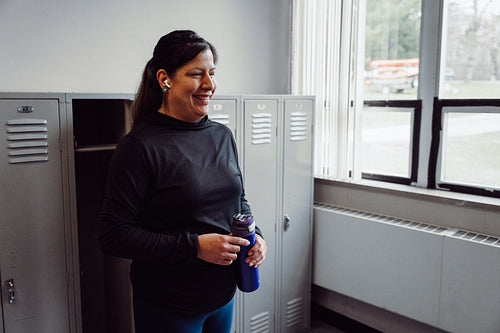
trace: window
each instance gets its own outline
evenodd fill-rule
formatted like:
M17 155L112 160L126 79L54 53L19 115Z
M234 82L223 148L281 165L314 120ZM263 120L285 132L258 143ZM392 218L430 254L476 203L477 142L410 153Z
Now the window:
M500 190L500 102L494 102L471 100L464 100L460 106L455 106L456 101L442 101L437 109L441 114L441 124L440 159L437 171L437 187L490 196L497 196Z
M421 0L366 0L366 7L359 10L365 10L366 22L359 22L365 27L364 36L360 35L364 43L364 81L365 87L363 92L365 100L386 100L417 99L417 94L419 67L419 46L420 34Z
M500 18L500 5L499 1L483 0L448 0L444 12L439 93L440 99L434 104L435 122L440 121L437 127L435 123L434 136L440 138L439 143L433 142L439 152L430 160L436 163L436 173L434 185L439 188L462 192L500 197L500 101L500 42L497 37L500 32L499 22Z
M448 0L445 23L442 54L444 61L441 70L440 98L451 99L500 98L500 41L498 37L500 33L500 2L488 0Z
M344 180L368 179L500 197L500 151L500 38L500 2L495 0L454 0L434 1L412 0L361 0L345 1L323 0L293 0L292 93L316 95L315 154L314 169L316 178Z
M421 107L418 101L372 102L365 102L362 115L361 160L362 179L384 180L399 183L409 184L416 179L418 157L419 133L421 114Z
M355 76L359 78L363 76L363 89L357 89L354 93L358 101L357 108L361 114L361 122L353 130L361 132L361 143L354 144L354 149L358 149L358 163L354 163L353 168L360 169L362 178L382 180L409 184L416 179L415 169L418 162L418 156L413 153L418 147L418 141L413 140L419 137L419 125L415 127L415 115L420 122L420 110L416 102L418 89L421 4L421 0L366 0L360 2L360 27L357 40L360 45L357 52L363 55L362 64L358 64ZM400 101L400 103L389 103L394 101ZM383 104L382 108L375 106Z
M488 112L490 108L483 107L475 108L445 108L443 114L444 118L443 140L443 161L441 175L441 181L448 182L456 182L464 184L488 187L500 189L500 113Z

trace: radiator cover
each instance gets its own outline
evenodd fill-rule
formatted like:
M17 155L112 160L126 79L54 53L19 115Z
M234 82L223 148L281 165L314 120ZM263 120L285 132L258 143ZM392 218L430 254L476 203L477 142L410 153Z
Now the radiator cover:
M351 297L390 311L451 332L500 332L500 241L496 237L424 223L323 204L314 204L314 241L313 284Z

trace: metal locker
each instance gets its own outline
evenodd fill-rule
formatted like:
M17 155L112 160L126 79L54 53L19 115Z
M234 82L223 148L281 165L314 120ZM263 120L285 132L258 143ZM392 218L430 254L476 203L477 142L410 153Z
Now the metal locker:
M300 332L309 327L311 268L311 233L312 189L313 184L312 171L312 144L313 100L288 98L284 100L283 143L283 185L282 204L283 214L282 218L280 259L279 282L281 306L280 305L281 315L280 332Z
M0 328L5 333L32 332L62 333L70 331L68 285L64 209L61 151L59 97L43 99L0 99L0 113L2 128L0 132L0 161L1 165L0 184L0 269L3 324Z
M276 238L275 224L277 213L277 195L278 177L277 173L278 153L277 127L278 111L278 99L260 99L252 100L246 99L243 104L244 110L244 138L243 157L244 178L246 194L250 204L257 223L264 235L268 248L266 260L263 265L259 267L260 287L252 293L246 293L242 295L243 314L241 332L273 332L275 324L275 312L276 308L275 295L275 287L276 277L275 273L276 261Z
M238 116L237 118L238 99L234 97L217 96L212 99L209 105L209 113L208 115L211 120L225 125L230 128L237 145L239 153L239 139L237 138ZM240 299L241 295L238 291L235 296L235 307L231 332L235 332L239 325L239 321L241 318L241 303ZM240 168L242 168L241 161L240 163ZM241 155L239 155L240 159Z
M131 108L133 95L125 94L66 94L68 126L69 154L72 189L70 194L72 205L73 238L79 240L74 255L78 260L74 271L79 272L78 279L77 302L79 309L79 332L87 333L118 332L122 333L133 332L132 294L129 275L130 260L103 255L98 242L98 224L108 165L117 142L130 128L132 123Z
M227 126L230 128L236 140L237 118L237 100L235 99L221 97L213 98L209 106L209 118L214 121L218 122Z

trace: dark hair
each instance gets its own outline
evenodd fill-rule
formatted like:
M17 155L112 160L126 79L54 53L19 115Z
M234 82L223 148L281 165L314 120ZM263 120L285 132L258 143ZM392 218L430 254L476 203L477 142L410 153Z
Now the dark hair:
M161 37L154 49L153 56L146 65L143 72L142 79L135 98L133 109L134 119L134 123L138 123L146 115L157 111L161 107L162 101L162 91L156 79L156 74L159 69L164 69L170 77L173 77L178 69L196 57L201 52L210 49L213 55L215 64L217 61L217 54L214 46L194 32L189 30L177 30Z

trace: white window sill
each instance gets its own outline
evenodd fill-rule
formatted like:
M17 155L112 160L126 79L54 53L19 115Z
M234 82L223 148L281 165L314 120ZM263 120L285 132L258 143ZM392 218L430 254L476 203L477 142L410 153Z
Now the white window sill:
M347 180L329 179L315 178L315 182L337 186L341 186L349 188L370 191L387 193L397 195L423 200L442 201L440 202L466 207L486 209L500 211L500 199L476 195L453 192L444 190L430 189L413 186L389 183L388 182L368 180Z

